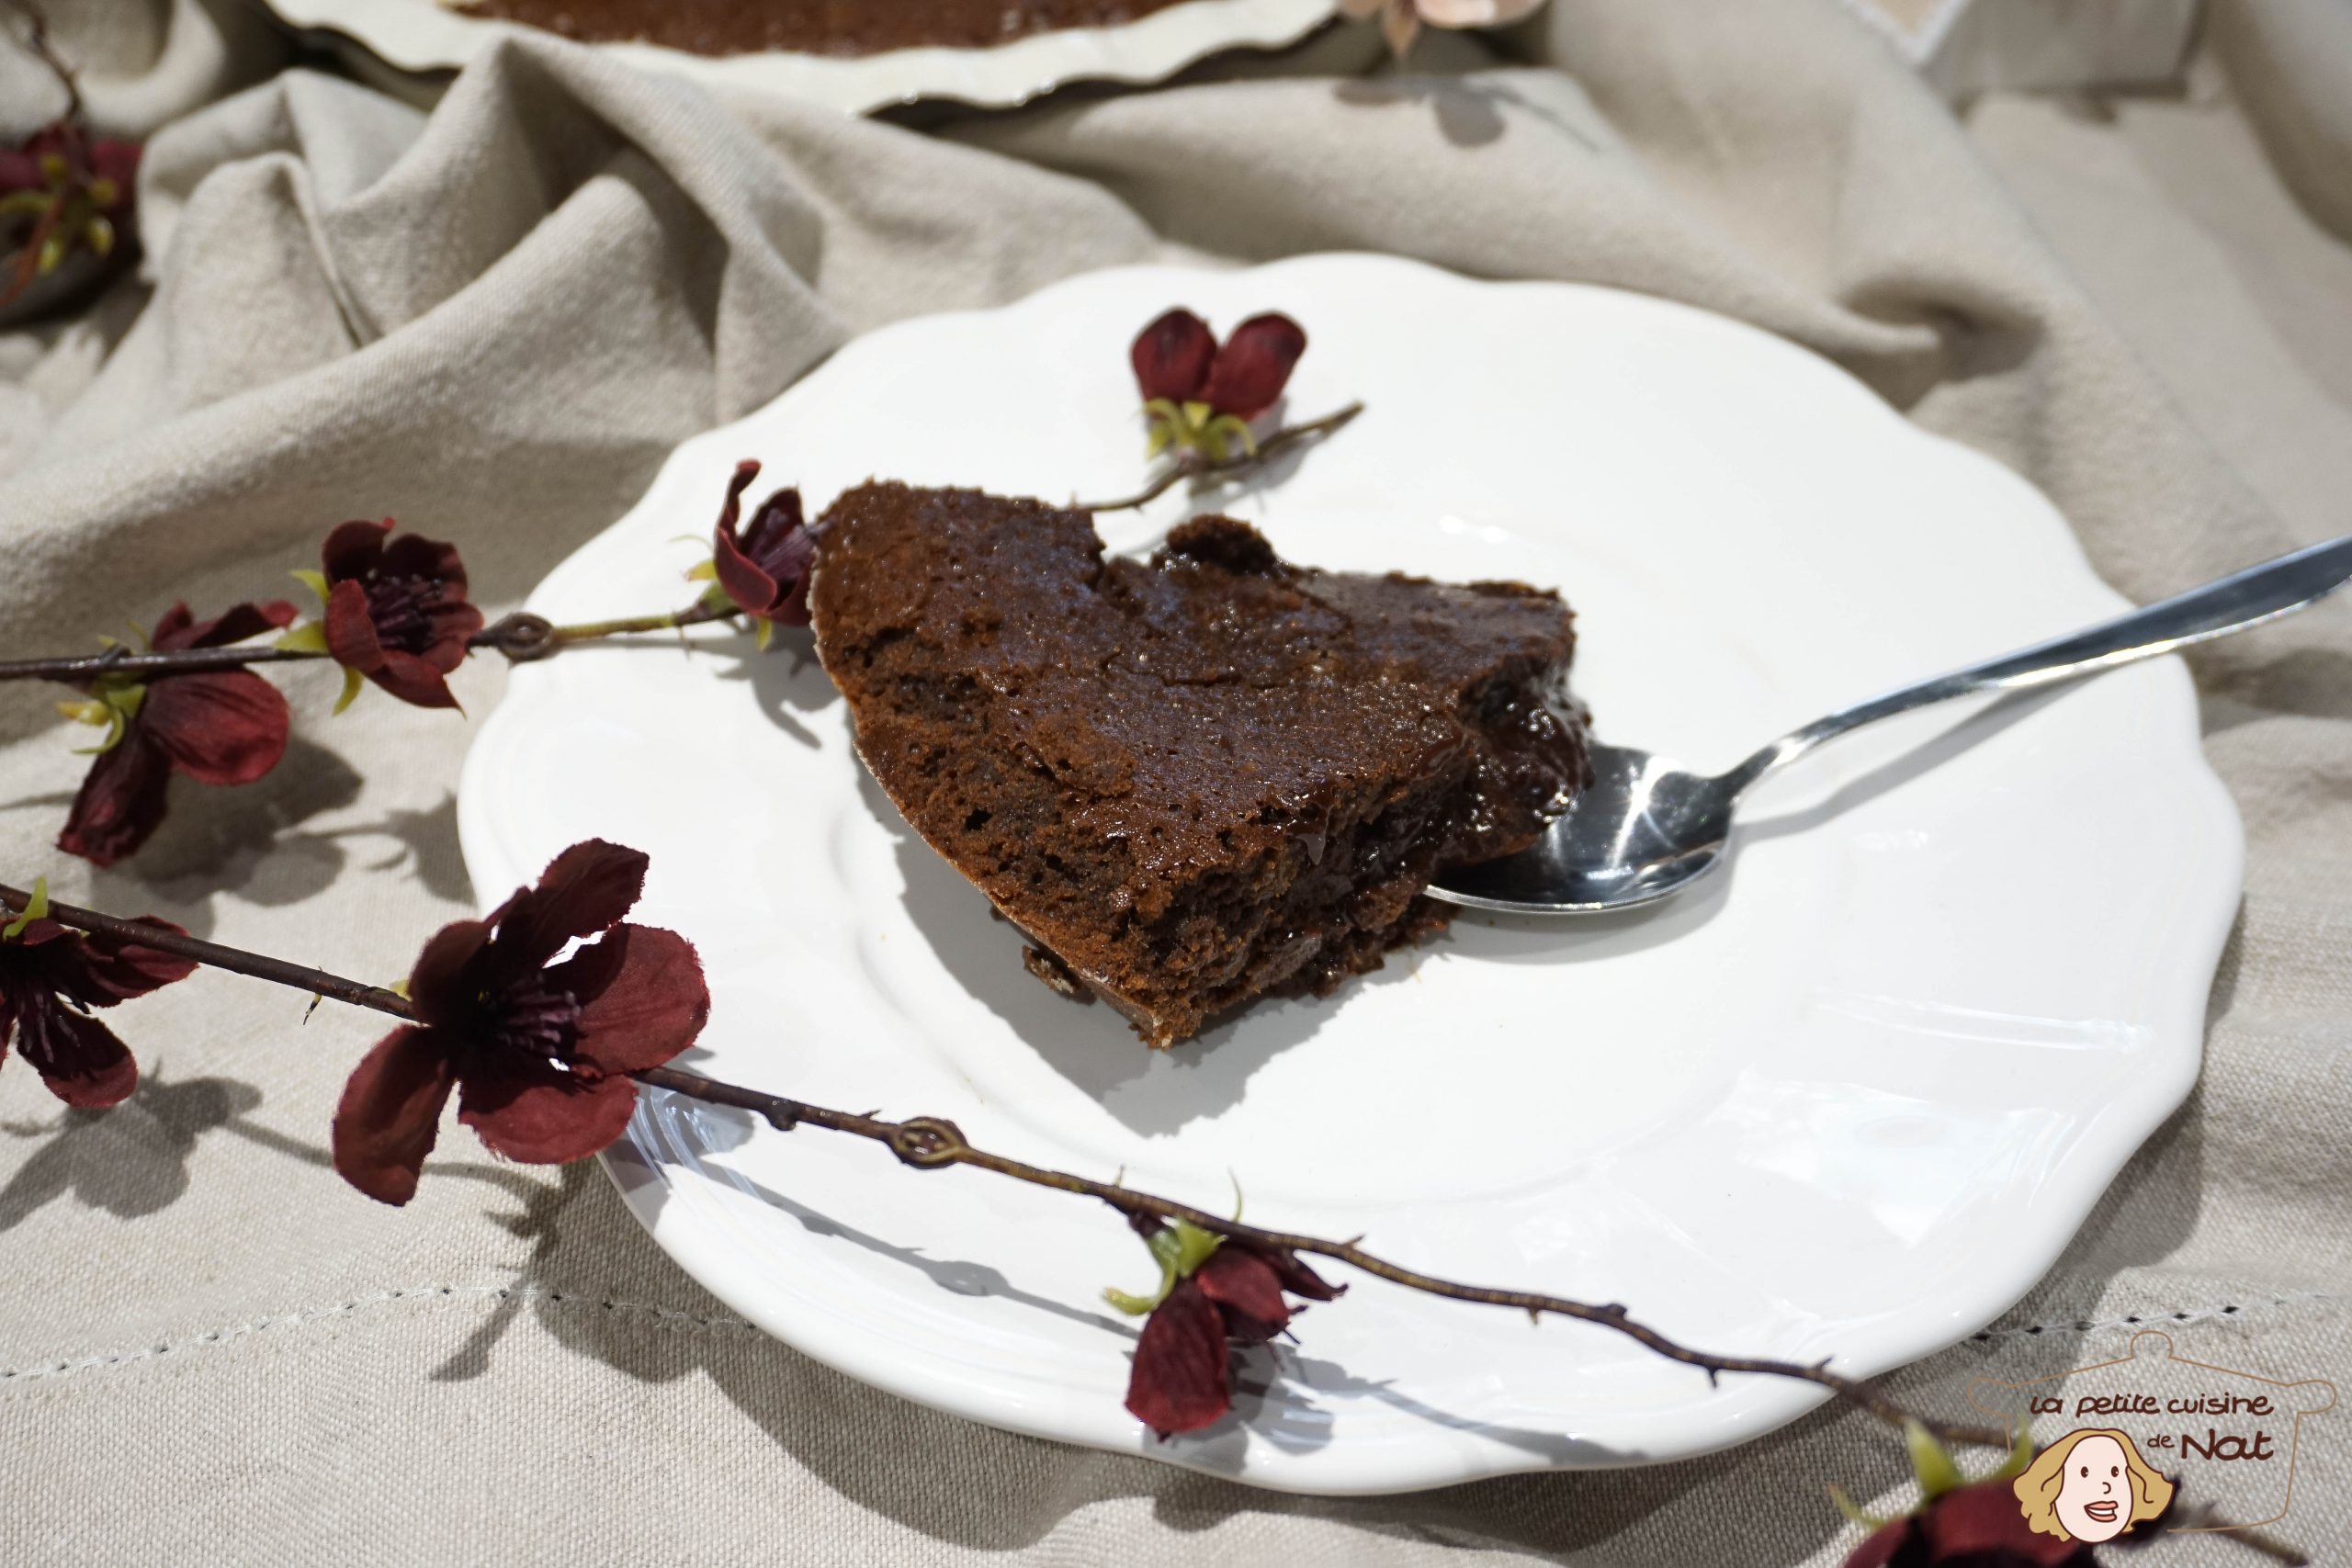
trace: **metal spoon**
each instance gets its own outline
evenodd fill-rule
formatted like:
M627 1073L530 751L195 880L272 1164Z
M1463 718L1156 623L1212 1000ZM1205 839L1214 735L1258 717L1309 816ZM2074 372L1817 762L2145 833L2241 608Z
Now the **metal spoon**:
M1503 859L1444 872L1427 890L1430 897L1460 905L1510 912L1567 915L1622 909L1663 899L1693 886L1723 862L1736 802L1758 780L1823 742L1881 718L1973 693L2025 688L2105 670L2241 630L2302 608L2352 578L2352 535L2288 555L2078 632L1906 686L1836 712L1769 744L1724 774L1704 777L1640 750L1595 744L1592 782L1532 847Z

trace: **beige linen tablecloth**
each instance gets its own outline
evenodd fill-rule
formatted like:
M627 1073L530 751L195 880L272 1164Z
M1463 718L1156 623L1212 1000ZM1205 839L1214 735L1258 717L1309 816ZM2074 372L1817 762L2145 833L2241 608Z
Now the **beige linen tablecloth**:
M673 442L763 403L860 330L912 313L1004 300L1080 269L1166 256L1249 261L1328 247L1396 251L1480 276L1577 278L1668 295L1755 321L1837 360L1915 419L2012 464L2054 497L2110 582L2145 599L2346 526L2352 482L2352 9L2338 0L2230 0L2185 91L2118 102L1994 100L1959 122L1834 0L1566 3L1488 47L1440 39L1407 74L1377 73L1360 31L1142 94L1077 90L1018 114L953 117L923 132L646 78L553 43L502 47L461 76L432 116L299 68L198 108L221 85L272 66L188 0L103 38L95 1L57 10L66 42L120 51L123 79L175 59L144 176L147 271L76 320L0 339L0 657L74 649L128 618L276 591L335 521L383 514L463 544L481 599L503 604L631 503ZM1734 1453L1636 1472L1508 1478L1419 1496L1340 1502L1261 1494L1159 1465L994 1433L872 1392L753 1332L667 1263L594 1170L509 1168L453 1134L404 1213L358 1200L326 1166L327 1114L375 1021L233 977L205 975L118 1012L146 1074L137 1099L107 1115L63 1112L19 1063L0 1086L0 1562L1506 1562L1642 1564L1833 1562L1857 1538L1821 1500L1825 1482L1896 1501L1901 1461L1883 1431L1826 1410ZM2219 975L2203 1086L2123 1174L2058 1267L1990 1332L1894 1379L1906 1398L1957 1410L1969 1376L2030 1377L2121 1351L2130 1318L2166 1321L2185 1355L2281 1377L2352 1376L2345 1297L2352 1245L2352 631L2332 607L2200 655L2209 750L2246 818L2246 904ZM0 690L0 880L49 873L59 893L352 974L390 979L437 923L471 908L450 803L472 721L381 700L329 721L330 673L292 675L299 732L284 766L248 789L175 787L172 820L135 862L97 874L50 847L81 767L42 691ZM2287 1536L2324 1554L2352 1534L2352 1416L2309 1423ZM2165 1542L2149 1563L2254 1561L2211 1540ZM474 716L498 701L500 671L479 660L457 682Z

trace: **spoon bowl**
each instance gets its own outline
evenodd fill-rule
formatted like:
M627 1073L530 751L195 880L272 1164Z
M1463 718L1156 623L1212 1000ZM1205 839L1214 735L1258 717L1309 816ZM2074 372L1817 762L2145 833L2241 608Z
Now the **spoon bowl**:
M1592 778L1532 845L1510 857L1442 872L1426 891L1430 897L1468 907L1519 913L1573 916L1627 908L1665 900L1701 881L1724 859L1735 809L1740 795L1762 777L1823 742L1881 718L1967 694L2035 686L2098 672L2253 626L2307 606L2352 578L2352 535L2281 557L2097 626L1889 692L1828 716L1769 744L1721 776L1695 774L1645 750L1597 744L1591 748Z
M1463 906L1517 913L1575 913L1625 908L1667 898L1711 873L1723 861L1735 796L1724 788L1724 781L1691 773L1672 761L1635 749L1595 744L1591 750L1592 779L1533 846L1514 855L1447 873L1430 895Z

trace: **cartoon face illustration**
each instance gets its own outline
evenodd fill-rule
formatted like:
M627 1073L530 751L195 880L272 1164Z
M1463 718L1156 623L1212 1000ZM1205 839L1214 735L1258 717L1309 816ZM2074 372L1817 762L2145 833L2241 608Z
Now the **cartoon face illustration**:
M2126 1433L2110 1429L2077 1429L2045 1450L2012 1484L2030 1529L2062 1540L2098 1543L2115 1539L2136 1522L2157 1517L2170 1501L2174 1486L2140 1457Z
M2076 1540L2098 1542L2113 1538L2130 1523L2131 1485L2122 1448L2110 1438L2096 1435L2076 1444L2062 1472L2062 1485L2053 1508L2060 1521Z

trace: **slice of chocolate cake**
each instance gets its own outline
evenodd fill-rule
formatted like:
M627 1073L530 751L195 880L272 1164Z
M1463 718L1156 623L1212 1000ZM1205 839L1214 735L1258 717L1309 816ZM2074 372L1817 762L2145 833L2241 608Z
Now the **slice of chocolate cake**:
M1442 928L1448 909L1419 896L1435 871L1524 848L1586 776L1584 734L1544 705L1570 660L1571 615L1555 594L1506 582L1452 586L1408 577L1326 572L1285 564L1247 524L1214 516L1183 525L1148 563L1105 557L1088 513L972 492L871 482L844 493L822 518L809 602L820 660L849 702L864 761L914 828L1039 946L1029 965L1057 989L1090 988L1123 1011L1152 1046L1184 1040L1224 1009L1278 987L1329 992L1348 976L1378 967L1386 949Z

